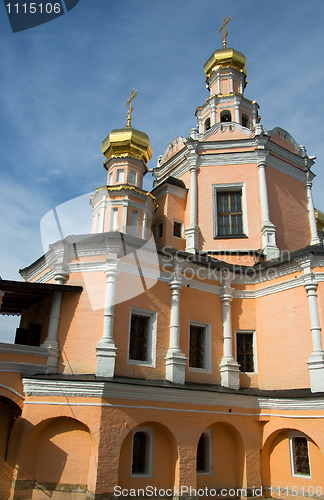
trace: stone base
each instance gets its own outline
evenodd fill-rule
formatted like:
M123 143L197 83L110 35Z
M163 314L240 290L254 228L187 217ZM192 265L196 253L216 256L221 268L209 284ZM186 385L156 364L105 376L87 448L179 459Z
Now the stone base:
M261 230L263 247L262 249L267 261L279 258L280 252L276 244L275 231L276 233L276 226L269 221L264 223Z
M191 253L196 253L198 250L199 239L199 235L200 231L198 226L194 225L190 225L185 229L186 239L186 247L185 251Z
M43 347L43 346L48 348L47 366L46 371L47 374L53 374L57 373L58 362L60 353L60 351L58 347L55 346L59 344L57 343L53 345L48 345L46 346L45 343L41 346Z
M166 380L176 384L185 384L185 373L186 363L187 359L183 353L179 350L179 352L171 352L169 350L165 359L166 361Z
M314 356L309 359L307 363L310 377L311 392L315 393L316 392L324 392L324 354L322 355Z
M102 343L97 346L96 351L97 360L96 375L97 377L114 378L115 362L117 354L117 349L114 343L108 344Z
M221 386L237 390L240 388L240 381L239 379L240 371L238 363L233 359L223 359L220 365L221 379Z

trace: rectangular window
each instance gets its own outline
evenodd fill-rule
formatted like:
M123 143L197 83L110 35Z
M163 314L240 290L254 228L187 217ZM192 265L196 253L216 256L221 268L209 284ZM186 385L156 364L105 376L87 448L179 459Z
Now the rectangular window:
M163 222L162 222L158 224L157 223L156 230L156 235L157 239L161 238L163 235Z
M138 220L138 211L134 210L132 210L131 219L131 233L133 236L137 236Z
M213 210L214 232L214 238L241 238L248 237L248 222L247 217L246 194L245 183L230 183L226 184L213 184Z
M255 368L254 355L255 355L254 348L254 332L236 332L236 357L237 361L240 366L240 372L255 372Z
M129 184L136 185L137 179L137 173L136 171L131 169L129 172Z
M117 172L117 183L121 183L125 182L125 173L124 169L118 169Z
M242 195L241 191L237 191L233 192L221 192L217 193L217 204L218 226L218 235L222 236L235 235L239 235L243 234L243 223L242 200Z
M153 463L153 443L154 429L149 427L137 427L133 430L132 443L132 453L131 476L134 477L142 477L146 476L150 477L152 475Z
M110 186L112 185L113 177L113 173L111 173L113 172L109 173L108 178L108 185Z
M205 369L205 327L202 326L190 325L190 338L189 361L189 366L195 368L200 368Z
M290 446L291 462L292 476L306 476L310 477L310 466L308 446L308 440L306 436L301 434L296 434L294 435L290 435Z
M173 236L175 237L182 238L183 236L182 232L183 233L182 229L183 227L183 223L178 221L174 221L173 228Z
M128 362L132 364L146 365L155 367L155 361L156 355L155 351L156 345L156 313L151 311L146 311L139 309L133 309L131 312L129 341Z
M117 231L118 229L118 208L113 208L111 211L110 229L110 231Z

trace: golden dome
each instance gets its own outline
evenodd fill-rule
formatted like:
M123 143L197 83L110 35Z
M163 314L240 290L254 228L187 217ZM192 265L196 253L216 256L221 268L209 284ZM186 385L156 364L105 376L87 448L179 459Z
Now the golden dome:
M247 76L246 59L244 55L234 49L229 47L229 48L217 49L204 65L204 71L207 77L209 77L213 71L220 67L232 67L242 72Z
M140 159L146 164L152 157L152 148L147 134L131 127L126 127L124 128L112 130L108 136L104 140L101 145L101 148L103 153L107 159L122 157L128 157Z

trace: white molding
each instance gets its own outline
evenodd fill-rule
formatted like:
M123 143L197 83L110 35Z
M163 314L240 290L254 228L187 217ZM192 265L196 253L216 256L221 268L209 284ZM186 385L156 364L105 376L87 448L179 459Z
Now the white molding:
M46 347L38 346L30 346L18 344L16 344L0 343L0 353L8 353L33 356L46 357L48 356L48 350Z
M26 397L10 387L3 384L0 384L0 388L2 388L10 392L11 392L17 396L21 399L24 400L25 398Z
M0 361L0 372L20 373L28 375L45 374L47 370L47 365L42 365L27 363L20 362Z
M189 356L188 359L188 371L198 373L208 373L208 374L212 373L212 359L211 336L211 324L207 322L203 322L198 320L194 320L190 319L189 323L188 342L188 353L190 353L190 325L202 327L205 329L204 342L204 351L205 367L201 368L191 367L189 363Z
M306 479L311 479L311 465L310 460L309 447L308 436L298 431L290 431L289 434L289 445L290 457L291 473L292 477L294 477ZM294 452L293 441L295 437L303 437L305 438L307 442L308 456L308 461L309 465L310 473L309 475L295 473L294 466Z
M153 447L154 437L154 429L151 427L137 427L132 430L132 445L131 458L132 456L131 465L131 469L130 474L132 478L148 477L152 477L153 471L153 453L154 445ZM134 474L132 471L133 461L133 449L134 435L138 432L143 432L148 436L149 440L149 445L146 451L146 460L148 471L145 473Z
M155 368L156 366L156 347L157 325L157 312L155 311L143 309L131 306L129 316L128 342L127 357L127 364L135 365L140 366L145 366ZM149 318L148 345L148 361L129 359L130 342L131 322L132 314L137 314Z
M23 378L24 395L36 397L95 398L129 400L151 402L173 403L194 405L198 407L208 406L238 408L256 410L253 415L259 415L261 410L280 411L324 411L324 397L302 398L274 398L213 391L198 390L190 390L179 387L173 388L132 384L123 384L115 382L84 381L32 379ZM286 418L324 418L324 414L318 415L283 414L273 416L282 416ZM101 406L101 403L80 403L80 405ZM211 413L207 410L199 410L189 410L187 411ZM159 406L145 406L144 408L163 409ZM136 408L141 406L135 405L121 405L125 407ZM54 401L44 401L44 404L58 404ZM70 399L62 405L74 404ZM111 402L105 406L116 406ZM173 411L170 407L164 409ZM220 413L228 415L226 411ZM174 411L183 411L179 408ZM32 404L38 404L37 400Z
M168 193L184 199L187 197L188 189L189 188L180 188L182 187L172 185L167 183L168 184L161 185L156 187L154 192L154 196L155 196L157 200Z

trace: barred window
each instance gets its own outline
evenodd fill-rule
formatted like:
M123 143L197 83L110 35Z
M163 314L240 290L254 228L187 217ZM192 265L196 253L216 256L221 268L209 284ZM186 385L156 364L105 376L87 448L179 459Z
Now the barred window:
M310 476L310 467L308 449L308 445L307 438L303 436L293 436L292 439L292 449L293 469L293 474L298 475Z
M148 456L149 436L147 433L139 431L141 432L136 432L133 436L133 441L132 464L132 474L148 474Z
M217 193L217 217L218 235L220 236L243 235L243 222L242 199L242 191L226 192L221 191Z
M133 313L131 319L130 339L129 350L129 359L133 360L142 361L148 361L148 339L149 323L150 319L149 317Z
M254 363L253 340L253 332L237 332L236 337L237 361L240 366L240 371L245 372L254 372Z
M190 335L189 358L189 366L193 368L205 368L205 349L206 341L205 343L206 329L204 326L190 325Z

